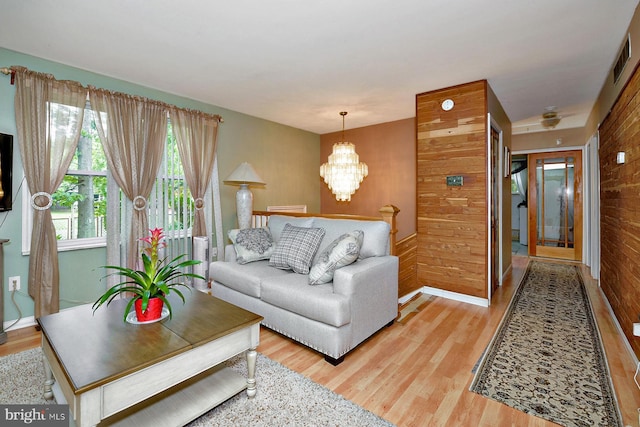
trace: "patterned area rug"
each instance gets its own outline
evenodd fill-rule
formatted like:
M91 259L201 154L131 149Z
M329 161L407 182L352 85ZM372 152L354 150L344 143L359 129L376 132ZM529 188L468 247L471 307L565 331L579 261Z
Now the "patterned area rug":
M565 426L623 426L615 397L601 340L583 281L576 266L533 261L528 266L527 270L493 339L486 351L471 385L470 390L519 410Z
M258 354L256 373L257 395L250 400L244 391L188 424L188 427L226 426L230 427L243 426L331 426L394 427L392 424L326 388L268 358L262 354ZM0 358L0 404L52 404L42 396L45 375L42 351L37 348ZM238 356L227 363L230 367L246 376L246 362L244 357Z

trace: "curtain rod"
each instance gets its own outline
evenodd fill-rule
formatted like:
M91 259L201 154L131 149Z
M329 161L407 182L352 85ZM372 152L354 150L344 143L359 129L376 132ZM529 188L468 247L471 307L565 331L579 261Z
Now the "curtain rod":
M0 73L7 75L12 75L11 80L11 84L13 84L14 77L15 71L13 70L9 67L1 67L0 69ZM217 114L207 113L202 112L202 113L211 115L216 116L217 116L219 123L224 123L223 117ZM189 110L189 108L181 108L184 110ZM181 107L176 107L179 108Z

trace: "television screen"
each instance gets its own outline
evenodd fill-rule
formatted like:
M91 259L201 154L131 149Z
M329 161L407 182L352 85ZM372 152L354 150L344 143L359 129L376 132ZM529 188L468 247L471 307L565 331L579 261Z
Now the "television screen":
M13 137L12 135L0 133L0 211L8 211L12 209L12 169Z

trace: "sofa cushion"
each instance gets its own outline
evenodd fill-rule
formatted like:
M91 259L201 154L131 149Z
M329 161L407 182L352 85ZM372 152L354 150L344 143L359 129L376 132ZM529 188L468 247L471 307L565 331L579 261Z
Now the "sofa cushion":
M287 223L284 228L281 234L275 250L269 260L269 265L280 269L291 270L297 273L305 275L309 273L311 263L325 234L325 230L321 228L317 228L297 227Z
M237 255L236 262L240 264L244 264L259 260L269 259L275 249L275 244L268 228L265 227L261 228L235 229L228 231L228 237L232 242Z
M363 241L359 256L360 259L367 258L373 256L383 256L389 254L389 238L390 228L389 224L383 221L352 220L342 219L334 219L314 217L313 227L325 228L326 232L324 239L313 262L317 262L318 256L328 245L341 235L354 230L362 230L364 234Z
M211 263L209 269L209 277L216 282L223 284L227 287L252 297L260 298L261 286L261 281L267 277L275 277L293 274L292 273L274 268L269 266L268 261L264 260L241 265L234 262L216 261Z
M308 276L290 273L284 276L266 278L262 281L261 288L262 301L313 320L337 327L350 323L351 319L350 301L348 296L333 293L333 288L331 284L323 284L314 286L308 285Z
M318 257L318 260L312 267L309 274L309 284L314 285L325 283L332 281L335 270L350 264L357 260L363 240L363 232L360 230L356 230L344 234L327 246Z
M270 230L274 242L279 243L281 234L286 224L288 223L294 226L303 227L311 227L313 223L313 217L296 217L281 215L270 215L268 222L268 226Z

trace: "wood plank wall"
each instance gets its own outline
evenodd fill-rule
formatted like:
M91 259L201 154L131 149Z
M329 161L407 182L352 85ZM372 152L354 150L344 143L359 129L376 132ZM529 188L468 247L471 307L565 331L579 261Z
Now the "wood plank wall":
M398 276L399 286L398 293L399 297L405 296L423 287L417 282L417 269L416 265L417 253L417 235L415 233L397 242L396 247L396 254L399 258L399 278Z
M422 286L428 286L481 298L488 298L487 281L488 242L487 217L487 82L484 80L416 95L417 175L417 281ZM462 175L464 184L459 187L446 186L446 176ZM455 104L452 110L444 111L440 106L444 99L452 99Z
M622 328L636 355L640 358L640 338L633 336L633 322L640 322L640 150L640 73L637 68L600 127L600 147L599 151L601 186L600 192L601 204L601 261L600 284ZM626 160L624 164L617 164L616 159L617 152L625 152Z

